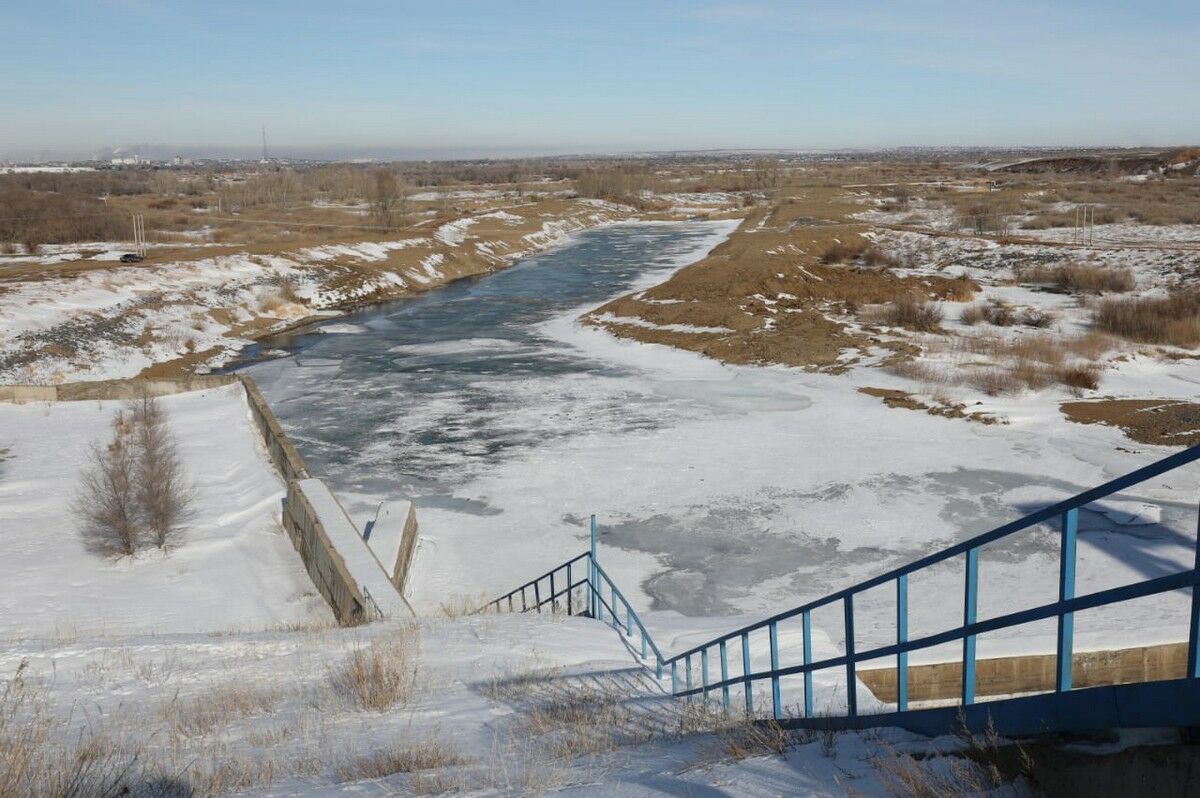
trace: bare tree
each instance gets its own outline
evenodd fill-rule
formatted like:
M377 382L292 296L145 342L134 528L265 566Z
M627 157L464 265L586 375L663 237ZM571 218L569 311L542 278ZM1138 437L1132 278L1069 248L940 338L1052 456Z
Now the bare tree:
M131 415L134 423L136 443L135 464L135 493L139 519L149 542L160 549L166 549L179 536L180 526L187 518L194 493L186 479L176 440L167 423L166 413L155 398L144 398L132 404Z
M86 544L91 550L108 555L127 556L135 552L140 534L135 479L136 464L133 425L124 412L118 412L112 423L113 437L107 445L92 444L74 503L74 510L82 522L82 533Z
M387 169L380 169L375 174L373 183L368 189L368 196L371 217L374 222L389 231L400 224L407 210L407 198L394 172Z

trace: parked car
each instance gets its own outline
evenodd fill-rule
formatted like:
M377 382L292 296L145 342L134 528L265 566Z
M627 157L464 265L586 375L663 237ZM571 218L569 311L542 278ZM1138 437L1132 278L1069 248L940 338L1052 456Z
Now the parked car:
M135 253L126 253L121 255L120 262L125 263L134 263L143 261L145 259L142 255Z

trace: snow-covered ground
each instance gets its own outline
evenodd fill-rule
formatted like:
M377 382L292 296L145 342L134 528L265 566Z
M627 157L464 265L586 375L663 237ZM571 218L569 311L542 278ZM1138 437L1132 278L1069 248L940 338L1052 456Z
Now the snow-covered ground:
M933 741L900 731L796 736L786 742L786 753L772 756L765 744L748 744L739 724L722 719L715 705L668 700L652 675L637 664L616 632L594 621L537 615L463 618L401 626L391 622L352 629L321 628L214 635L81 636L75 639L10 645L0 653L0 674L11 675L24 660L28 686L43 693L52 744L115 752L117 762L138 753L133 782L166 778L207 791L286 796L427 794L448 791L477 795L617 795L710 794L714 788L746 795L888 795L874 764L904 751L957 750L962 744L951 738ZM404 676L396 701L366 708L342 678L355 652L381 655L383 666ZM414 771L376 775L359 764L380 752L435 751L438 761ZM747 758L735 759L729 750L739 740Z
M79 635L255 630L331 616L278 522L284 487L267 458L240 385L160 398L179 443L187 477L195 488L194 512L179 547L164 554L155 549L115 561L87 551L71 504L90 443L107 444L111 437L110 418L124 403L117 401L86 401L14 405L0 403L0 549L4 551L0 596L0 640L57 637L69 639Z

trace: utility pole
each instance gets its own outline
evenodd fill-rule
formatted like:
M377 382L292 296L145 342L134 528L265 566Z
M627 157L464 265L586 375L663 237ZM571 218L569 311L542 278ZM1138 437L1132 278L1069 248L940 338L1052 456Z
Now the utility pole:
M141 214L134 214L132 218L133 222L134 244L135 252L143 257L145 257L147 251L146 247L144 227L144 216Z
M262 127L262 161L265 162L268 160L268 153L265 123Z

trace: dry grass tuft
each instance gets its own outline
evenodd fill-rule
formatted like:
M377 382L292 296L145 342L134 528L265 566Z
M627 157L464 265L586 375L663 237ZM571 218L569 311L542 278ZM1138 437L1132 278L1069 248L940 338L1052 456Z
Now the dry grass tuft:
M960 319L965 325L972 326L985 322L995 326L1005 327L1019 325L1040 329L1051 326L1057 319L1054 313L1039 308L1029 307L1018 311L1009 304L999 300L993 299L988 302L969 306L963 310Z
M1018 323L1024 326L1039 329L1046 328L1052 325L1056 320L1055 314L1049 311L1039 308L1030 307L1022 310L1018 317Z
M348 782L366 779L378 779L400 773L411 773L439 769L464 764L465 760L453 745L439 738L432 737L407 745L398 745L374 751L349 763L338 766L335 770L337 776L341 781Z
M886 325L924 332L937 332L941 330L941 323L944 317L943 312L939 306L929 302L922 297L904 295L887 304L877 314L878 321Z
M51 717L44 692L27 683L28 661L22 661L11 678L0 681L0 795L4 798L39 798L43 796L57 796L61 798L111 798L132 794L131 786L140 781L137 752L124 751L103 736L89 733L76 736Z
M444 601L439 604L439 612L443 617L452 619L472 615L479 611L481 607L485 606L489 598L487 594L479 593L477 594L452 594Z
M963 728L958 735L965 745L961 751L944 755L918 756L899 751L895 747L876 736L874 742L884 753L871 757L871 764L890 794L910 798L954 798L965 795L993 795L1010 782L1024 780L1033 772L1033 760L1020 746L1011 744L999 736L989 722L987 730L978 736Z
M1099 386L1100 368L1093 364L1083 364L1085 365L1064 366L1055 370L1054 374L1058 382L1068 387L1080 390L1096 390Z
M331 678L335 690L363 710L382 710L410 701L415 693L419 642L415 627L406 627L397 639L373 642L368 645L356 645L349 656L333 670Z
M771 755L781 756L797 744L798 740L794 734L785 729L775 720L768 720L759 722L750 721L729 727L722 735L722 746L726 754L735 760L740 760Z
M226 727L234 720L271 713L278 705L281 699L279 692L272 688L258 689L242 685L232 684L222 688L218 688L184 701L174 699L161 709L160 714L176 734L186 737L198 737Z
M1054 286L1058 290L1069 293L1123 293L1133 290L1137 284L1132 270L1111 268L1089 264L1068 262L1054 267L1038 265L1017 269L1016 276L1019 282Z
M1166 344L1189 348L1200 345L1200 291L1195 289L1162 297L1113 299L1102 301L1093 313L1093 323L1097 329L1143 343Z

